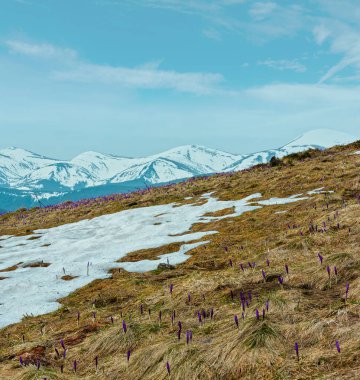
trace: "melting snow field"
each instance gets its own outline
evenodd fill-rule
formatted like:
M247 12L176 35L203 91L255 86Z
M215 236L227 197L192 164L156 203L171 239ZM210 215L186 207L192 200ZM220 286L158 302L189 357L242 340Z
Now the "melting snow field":
M64 297L96 279L109 277L108 269L121 267L128 271L143 272L155 269L161 261L176 264L186 261L189 257L186 252L207 242L205 241L190 244L186 242L197 240L218 232L213 231L190 233L191 226L196 223L207 223L221 219L239 216L244 213L268 205L291 203L308 198L297 195L286 198L274 198L266 200L256 201L262 195L257 193L238 201L220 201L208 194L202 196L207 201L203 204L172 204L133 209L44 230L37 230L33 236L40 237L31 241L28 236L18 237L0 236L0 271L18 265L17 270L0 272L5 279L0 281L0 328L19 321L25 315L37 315L56 310L59 306L57 299ZM131 252L139 250L159 247L175 242L185 242L178 252L162 255L156 260L117 263L116 261ZM224 210L234 207L234 213L218 217L208 217L203 214ZM42 262L50 264L46 267L32 267L28 264ZM74 280L66 281L60 279L64 274L74 276Z

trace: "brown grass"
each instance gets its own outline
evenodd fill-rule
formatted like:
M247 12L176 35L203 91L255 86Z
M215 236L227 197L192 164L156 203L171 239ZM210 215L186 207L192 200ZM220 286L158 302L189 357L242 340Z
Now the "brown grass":
M171 379L355 379L360 371L360 279L360 229L359 225L360 205L355 197L360 195L360 156L351 154L359 145L291 157L275 167L263 166L229 176L215 176L208 179L200 179L165 189L155 189L127 200L46 213L41 209L25 211L28 221L26 227L17 219L18 213L3 216L0 220L2 234L28 234L30 229L43 228L124 209L162 203L179 202L190 195L196 203L200 194L212 191L222 200L239 199L259 191L266 197L286 196L323 187L336 193L315 195L307 200L286 205L269 206L238 217L193 226L193 231L216 230L220 233L211 236L211 242L192 250L190 259L173 270L158 270L140 274L113 269L109 279L95 281L61 300L62 306L58 311L46 315L24 318L22 322L0 330L0 369L1 379L139 379L167 379L166 362L171 364ZM132 253L130 259L153 257L172 250L168 245L160 249ZM250 290L252 299L242 321L239 295L241 291L247 298ZM54 353L55 347L62 353L59 340L64 338L68 351L65 361ZM321 226L325 220L328 232L309 233L309 224ZM262 311L268 299L269 309L264 320L255 318L255 309ZM188 346L185 341L185 330L193 331L193 340ZM23 368L18 364L20 355L33 363ZM177 323L180 319L183 325L181 340L177 340ZM197 312L204 310L207 317L202 323L198 323ZM295 357L294 342L299 342L300 362ZM125 335L120 328L122 319L126 320L128 330ZM73 374L72 365L74 359L78 360L78 372ZM349 297L345 303L345 288L348 281L350 285ZM330 282L325 266L330 264L332 272ZM335 340L340 342L341 354L336 353ZM319 264L318 251L325 257L323 265ZM33 364L37 359L42 363L38 372ZM174 326L170 317L173 310L177 312ZM99 367L96 373L94 357L99 356ZM277 275L284 276L284 284L280 286ZM263 280L260 269L266 270L267 280ZM235 313L239 318L239 329L234 322ZM214 308L214 319L210 320L210 308ZM127 350L131 350L130 363L126 359ZM338 271L337 279L332 271L335 264ZM248 262L257 264L254 269L249 269ZM175 286L171 297L169 289L171 283ZM289 265L289 276L285 272L285 264ZM245 273L239 269L240 262L244 265ZM59 373L62 363L65 374ZM274 214L282 210L288 210L282 214ZM91 317L96 310L96 321ZM157 318L162 311L162 322ZM145 313L139 313L141 304ZM80 311L80 324L76 322ZM233 267L228 264L231 258Z

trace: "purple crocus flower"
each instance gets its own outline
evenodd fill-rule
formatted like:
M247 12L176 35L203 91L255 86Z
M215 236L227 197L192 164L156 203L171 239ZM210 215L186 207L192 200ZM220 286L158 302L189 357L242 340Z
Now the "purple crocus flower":
M282 276L278 276L278 280L281 286L283 283L283 277Z
M23 362L22 356L19 357L19 362L22 367L24 363Z
M248 293L249 301L252 301L252 294L250 290Z
M239 264L242 271L244 272L244 268L241 262L240 264Z
M202 321L201 313L198 311L197 314L199 323L203 322Z
M61 373L63 373L64 367L63 363L62 365L61 363L60 369Z
M60 344L64 351L66 348L65 347L64 340L62 339L60 339Z
M181 330L179 329L177 333L178 339L179 341L181 337Z
M168 361L166 364L166 366L167 372L170 377L170 365Z
M171 296L173 292L173 286L175 285L171 284L170 285L170 292Z
M73 369L76 374L77 368L77 362L78 361L74 360L73 365Z
M192 294L188 293L188 300L189 304L191 300L191 295Z
M269 300L267 300L265 304L266 310L267 312L269 309Z
M202 308L201 312L203 320L205 321L206 317L206 311L203 309Z
M266 279L266 274L264 270L262 270L262 276L265 281Z
M256 316L256 319L259 320L259 312L257 308L256 308L255 312Z
M338 267L334 266L334 273L336 277L338 275L337 268Z
M262 312L262 318L265 319L265 309L263 309Z
M239 324L238 317L237 315L234 315L234 321L237 327L238 328L239 328Z
M182 330L182 325L181 321L178 321L178 327L181 332Z
M242 317L243 321L245 318L245 314L246 313L242 312Z
M299 350L298 341L297 343L296 341L294 346L297 358L298 362L299 360Z
M58 349L55 347L55 352L58 358L60 355Z
M39 359L37 359L36 364L37 370L41 369L40 368L40 366L41 364Z
M210 319L213 320L214 316L214 311L212 307L210 310Z
M65 360L66 356L67 350L66 348L63 352L63 357Z
M269 267L270 266L270 262L268 258L266 261L267 266Z
M336 347L336 348L339 354L340 354L341 350L340 348L340 344L338 340L337 339L335 343Z
M349 288L349 284L347 281L346 286L345 301L346 303L348 296Z
M326 268L329 278L330 278L331 270L329 265L328 264Z
M129 362L131 354L131 350L129 349L127 352L127 362Z
M123 320L122 323L122 328L125 334L127 331L127 326L125 320Z
M321 264L323 263L323 256L319 253L318 252L318 257L320 261L320 265Z

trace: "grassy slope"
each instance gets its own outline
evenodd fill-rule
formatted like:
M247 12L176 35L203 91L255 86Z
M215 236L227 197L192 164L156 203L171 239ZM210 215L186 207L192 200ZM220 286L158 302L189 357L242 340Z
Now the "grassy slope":
M270 168L266 166L228 176L217 176L133 195L129 200L119 197L112 201L99 200L75 208L21 211L0 218L0 234L23 234L35 229L48 227L133 207L172 202L214 190L221 199L238 199L259 191L266 197L286 196L323 187L336 192L330 195L317 195L308 200L282 206L271 206L242 215L207 224L193 226L193 230L217 230L221 233L207 238L211 243L193 250L191 259L172 270L135 274L115 270L110 279L96 281L65 298L61 309L47 315L25 319L0 331L0 379L166 379L166 361L171 364L171 379L182 379L353 379L360 370L360 281L358 277L360 268L360 206L356 198L360 193L360 155L352 154L360 145L354 144L348 147L313 153L311 157L300 161L286 159L283 165ZM251 290L253 299L246 311L245 321L241 319L240 291L246 294ZM328 228L326 233L308 233L309 222L320 225L325 221ZM56 357L54 347L62 353L59 341L63 337L68 350L65 360ZM41 364L39 372L33 364L20 368L19 355L33 363L39 358ZM264 320L255 318L255 309L262 310L269 299L269 310ZM255 269L239 270L239 263L257 262ZM133 261L143 254L151 257L163 251L154 250L133 255ZM193 330L193 341L188 346L185 341L185 330ZM196 312L206 310L205 322L199 324ZM128 324L127 334L121 332L121 313ZM177 340L177 320L183 323L181 341ZM300 362L295 358L294 341L299 342ZM345 305L345 286L350 283L349 299ZM326 265L332 266L331 285L326 270ZM77 374L71 371L75 358L78 363ZM279 285L277 275L284 275L284 286ZM99 356L99 369L95 371L94 357ZM340 342L341 354L336 353L335 340ZM318 251L325 257L323 265L319 264ZM215 319L210 322L209 311L214 308ZM131 349L130 364L126 363L126 352ZM234 314L239 316L239 330L234 323ZM175 325L170 322L173 309L176 313ZM262 280L261 269L267 272L267 281ZM290 274L285 274L284 264L289 264ZM173 296L168 292L171 282L174 286ZM334 264L339 271L336 279L333 273ZM78 310L81 315L79 327L76 320ZM288 231L287 223L298 226ZM160 309L163 315L161 325L158 319ZM289 210L283 214L274 214L279 210ZM60 373L60 364L64 364L64 374ZM139 312L141 303L144 309L143 316ZM187 301L187 293L191 293L191 302ZM265 266L267 257L270 261L270 267ZM96 322L91 316L96 310ZM230 258L235 266L228 266ZM334 221L335 211L340 214Z

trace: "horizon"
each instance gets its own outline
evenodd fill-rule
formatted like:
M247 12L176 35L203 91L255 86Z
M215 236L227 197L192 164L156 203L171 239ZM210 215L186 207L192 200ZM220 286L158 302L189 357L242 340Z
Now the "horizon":
M51 2L47 0L5 0L0 18L0 71L1 89L0 120L1 146L16 146L48 156L68 159L88 150L131 157L144 157L182 145L199 145L237 154L246 154L278 146L308 131L321 128L333 129L356 135L360 124L360 86L359 19L360 5L353 0L327 2L322 0L297 2L236 0L188 1L169 0L153 1L130 0L109 2L105 0Z
M0 146L0 152L7 149L14 150L24 150L29 152L35 154L48 158L61 161L65 161L69 162L75 159L79 156L86 153L92 153L101 154L107 156L112 156L117 158L136 159L147 158L176 149L181 148L187 148L192 147L203 148L218 151L229 154L234 155L249 155L258 153L263 151L256 151L247 153L237 152L231 152L219 149L215 147L211 147L198 144L186 144L188 145L183 145L171 147L163 151L159 152L154 152L147 156L125 156L120 154L103 152L90 150L77 153L76 155L70 158L51 157L45 155L41 152L37 152L20 147L16 146L10 146L4 147ZM327 129L318 129L314 130L308 131L288 141L287 143L278 145L277 147L269 147L265 150L279 149L288 145L301 138L309 133L322 131L327 132L334 131L332 132L343 133L342 131ZM359 135L355 136L355 135L348 134L349 138L353 138L355 142L355 139L360 139Z

